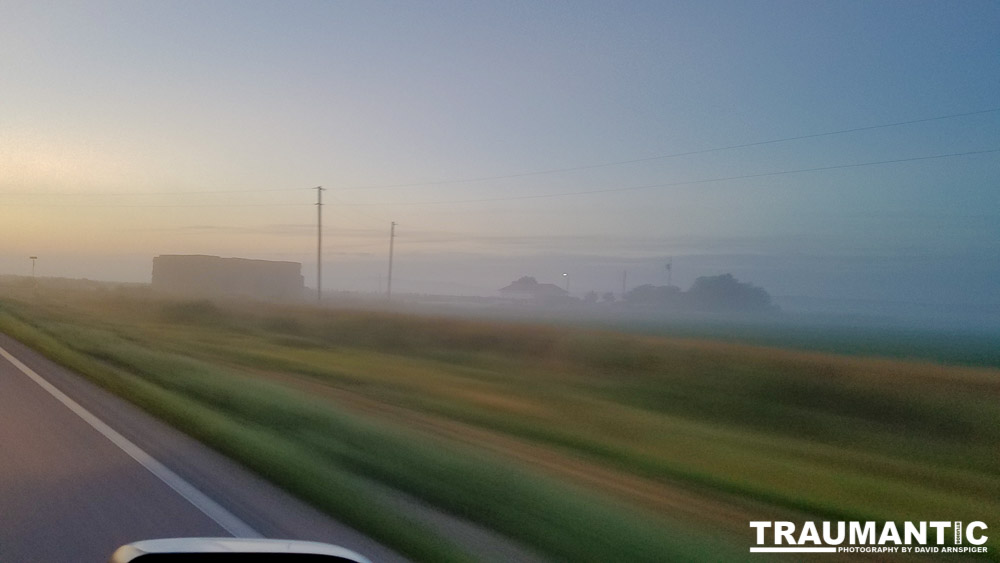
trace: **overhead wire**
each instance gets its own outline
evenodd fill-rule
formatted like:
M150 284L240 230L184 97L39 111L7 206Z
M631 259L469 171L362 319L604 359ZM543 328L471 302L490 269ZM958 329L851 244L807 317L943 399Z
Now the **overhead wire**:
M310 207L316 205L309 203L235 203L213 204L118 204L114 203L102 204L77 204L55 203L18 203L0 202L0 207L34 207L57 208L169 208L213 208L256 207Z
M981 110L824 132L681 152L627 160L499 175L431 182L342 187L330 189L331 193L367 189L398 188L444 185L516 178L600 168L745 148L821 137L1000 112L1000 107ZM617 192L746 179L780 175L935 159L997 152L997 149L872 162L840 165L699 180L548 194L418 202L380 203L345 202L340 200L332 205L347 206L406 205L436 205L454 203L471 203L536 199ZM307 192L316 188L263 188L259 189L224 189L177 191L131 192L0 192L0 196L124 197L138 197L160 195L180 196L189 195L293 192ZM311 204L274 203L270 204L236 203L231 202L223 204L93 204L89 205L34 203L0 203L0 207L113 207L160 208L243 207L270 207L307 206Z
M376 205L393 206L454 204L495 202L565 197L672 187L748 179L814 172L911 162L995 153L1000 152L1000 148L987 150L973 151L887 160L845 164L733 176L705 179L662 183L569 192L565 192L457 200L387 203L383 202L375 203L357 202L338 204L344 206L372 206Z
M999 148L985 150L922 156L897 159L844 164L704 179L640 185L554 193L467 199L409 202L346 202L339 200L327 205L345 207L435 205L496 202L566 197L683 186L815 172L932 160L996 153L1000 152ZM93 204L83 205L56 203L0 203L0 207L79 207L152 208L250 207L306 207L316 205L312 203L269 203L179 204Z
M335 188L339 191L352 191L356 190L401 188L458 184L526 177L595 169L630 164L711 153L815 138L908 125L1000 112L1000 107L981 110L930 117L869 126L864 126L825 132L809 134L701 149L632 159L585 165L512 173L508 174L426 182L373 185L361 185Z
M0 195L27 196L41 196L88 197L95 196L99 197L110 196L116 197L125 196L184 195L232 194L259 193L292 192L305 190L310 191L316 188L264 188L260 189L226 189L204 190L174 191L141 191L119 192L54 192L50 191L14 192L0 192Z

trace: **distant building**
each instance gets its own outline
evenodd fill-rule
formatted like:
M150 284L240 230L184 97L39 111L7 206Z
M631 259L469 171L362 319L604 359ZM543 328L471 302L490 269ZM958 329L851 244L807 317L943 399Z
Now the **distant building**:
M531 299L545 300L563 298L568 296L568 291L553 284L545 283L540 283L533 277L525 276L498 290L500 294L505 297L524 300Z
M153 258L152 285L153 289L164 292L194 296L228 296L272 300L297 300L302 298L304 290L304 279L301 273L301 264L296 262L272 261L199 255L164 255Z

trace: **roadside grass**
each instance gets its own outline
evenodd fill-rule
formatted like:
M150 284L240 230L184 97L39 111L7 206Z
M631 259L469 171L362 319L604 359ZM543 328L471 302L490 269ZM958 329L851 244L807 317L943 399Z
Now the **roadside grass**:
M533 545L556 558L585 561L602 547L640 546L635 553L655 553L655 534L665 535L663 523L600 501L576 501L590 497L571 487L526 473L502 459L379 424L361 427L333 401L295 394L272 375L297 374L333 389L545 445L560 455L581 457L636 476L833 518L888 520L942 518L1000 522L1000 370L865 358L551 326L416 317L385 312L320 310L291 306L179 302L125 294L67 298L62 303L8 304L8 309L66 341L81 355L134 374L229 420L261 425L349 475L366 475ZM705 541L685 542L667 533L665 543L712 559ZM632 537L618 527L614 521L631 522ZM333 415L335 422L300 411Z
M154 358L115 359L112 365L106 364L107 354L99 348L86 352L64 344L64 338L75 338L77 343L86 343L88 337L97 337L107 342L107 335L77 330L47 330L27 323L4 312L0 312L0 328L9 335L31 346L55 361L87 376L97 383L237 460L283 487L416 560L465 562L477 560L415 521L397 515L364 480L284 438L277 429L255 422L235 420L224 412L206 407L189 394L196 386L187 387L188 393L164 387L121 368L138 359L149 361L152 366L161 363ZM185 376L181 376L179 387L183 389Z
M703 421L711 425L784 436L802 441L886 454L904 459L993 474L1000 474L1000 460L993 454L999 441L1000 387L996 370L955 368L891 361L869 360L698 342L627 338L603 334L572 335L549 346L550 353L539 357L534 349L524 356L460 349L460 360L446 360L426 349L419 353L333 343L305 348L245 333L187 338L176 330L157 333L157 338L178 342L178 349L235 365L307 375L334 385L360 390L373 397L567 445L604 441L615 447L645 439L646 450L661 447L648 441L668 434L648 426L660 417ZM438 329L428 320L424 333Z
M196 360L139 347L101 330L55 323L34 327L5 314L0 317L2 329L69 366L91 376L142 406L331 512L412 557L427 561L471 560L417 524L395 516L364 481L374 479L424 499L451 512L486 525L521 540L558 559L577 561L611 561L713 560L727 551L690 531L669 528L661 521L629 510L593 494L535 475L504 460L345 414L278 385L246 379Z

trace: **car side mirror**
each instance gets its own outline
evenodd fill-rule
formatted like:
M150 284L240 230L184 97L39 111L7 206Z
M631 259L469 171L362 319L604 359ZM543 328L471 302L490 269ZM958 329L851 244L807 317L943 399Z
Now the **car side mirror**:
M110 563L271 563L279 562L302 563L371 563L367 558L341 547L317 542L292 540L234 538L171 538L138 541L118 548L111 557Z

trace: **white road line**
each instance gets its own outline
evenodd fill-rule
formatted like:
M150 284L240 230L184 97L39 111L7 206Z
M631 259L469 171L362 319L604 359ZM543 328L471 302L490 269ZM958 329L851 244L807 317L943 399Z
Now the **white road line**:
M262 535L134 444L59 390L0 346L0 355L122 450L228 532L237 538L260 538Z

